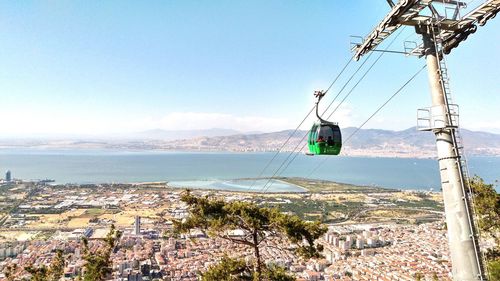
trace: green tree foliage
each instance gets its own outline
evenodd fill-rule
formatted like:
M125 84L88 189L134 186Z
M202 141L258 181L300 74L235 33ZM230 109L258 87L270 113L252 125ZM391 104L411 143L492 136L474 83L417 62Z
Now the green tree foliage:
M94 252L89 251L88 241L86 238L82 239L83 247L83 258L86 262L83 276L77 278L80 280L89 281L98 281L105 280L107 276L111 271L112 262L111 259L111 254L116 245L121 233L115 229L113 224L110 231L105 239L105 245ZM40 267L28 266L24 268L31 276L30 280L35 281L58 281L64 275L65 260L62 250L57 250L56 254L48 268L44 264ZM7 280L15 280L12 274L16 271L14 267L7 267L6 272L5 272Z
M51 265L49 266L48 273L49 280L58 280L63 276L64 272L65 265L65 261L62 250L58 249L54 258L52 261Z
M248 281L252 280L252 268L248 267L245 261L241 260L232 259L226 256L224 256L221 261L217 264L210 266L206 272L201 274L201 281L242 281L246 280Z
M275 281L292 281L296 280L296 278L288 274L284 268L276 266L270 266L272 267L267 267L264 273L264 278L268 280Z
M488 262L488 266L489 280L493 281L494 280L500 280L500 259L495 259L497 260L492 260Z
M114 225L112 225L110 231L105 239L105 246L98 249L97 251L93 252L90 251L87 238L82 239L83 247L83 258L86 262L84 267L83 280L86 281L99 281L106 280L107 276L112 272L112 268L111 253L115 248L118 241L121 235L121 233L115 229Z
M297 245L297 253L305 258L321 257L322 245L315 245L315 241L328 230L318 222L306 222L295 216L284 214L275 208L260 207L254 203L234 201L230 202L214 198L194 196L187 190L180 199L188 205L189 217L182 222L175 222L175 229L180 232L186 232L195 228L200 229L211 236L216 236L252 248L254 255L254 264L253 269L255 273L254 280L263 280L265 276L265 270L259 248L262 242L274 236L284 235L293 243ZM242 230L245 235L237 237L230 236L229 232L236 229Z
M470 186L473 192L474 203L479 227L483 235L489 236L494 238L497 246L492 249L489 249L485 256L487 260L487 267L490 280L500 280L500 235L499 237L500 229L500 195L496 191L493 184L486 184L481 178L476 176L470 180Z
M12 264L14 265L7 265L4 270L4 274L7 281L13 281L15 277L15 273L17 269L17 264Z
M243 260L239 259L232 259L227 256L224 256L221 261L217 264L210 266L207 271L201 274L201 281L249 281L258 279L257 273ZM277 266L263 266L262 275L262 279L272 281L294 281L295 277L288 275L285 269Z
M62 276L64 272L65 261L62 250L56 250L56 254L48 268L44 265L40 266L41 267L28 266L24 268L27 272L31 274L30 280L35 281L59 281Z
M29 266L25 268L26 271L31 274L31 276L30 280L35 281L48 281L48 270L46 266L42 265L41 267L37 267Z
M470 180L470 186L473 192L474 196L474 200L475 208L479 218L478 223L481 230L487 233L499 241L498 233L500 230L500 194L498 194L494 188L493 184L486 184L481 178L476 176Z

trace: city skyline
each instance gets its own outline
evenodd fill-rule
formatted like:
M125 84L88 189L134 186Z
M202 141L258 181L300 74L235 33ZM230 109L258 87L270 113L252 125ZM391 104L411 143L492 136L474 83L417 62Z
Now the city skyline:
M188 1L150 4L111 1L104 3L70 2L0 3L2 44L0 48L0 88L2 103L1 120L7 120L0 137L46 134L111 134L136 132L154 129L172 130L221 128L242 131L276 131L295 128L314 103L312 91L326 88L352 55L349 50L349 35L366 35L390 8L385 1L334 3L320 1L304 3L272 2L235 3L230 1L202 3ZM500 119L495 107L499 104L498 87L496 83L498 56L491 56L491 50L498 49L499 41L494 39L499 26L498 20L494 19L448 55L453 100L461 106L461 125L468 129L500 133ZM340 122L341 127L358 126L367 118L425 62L421 59L386 53L334 115L333 119ZM402 130L416 125L416 109L431 105L426 74L422 73L364 127L394 130ZM351 65L325 98L324 107L331 102L349 76L359 66L359 62ZM406 28L390 49L402 50L403 40L418 40L413 30ZM358 78L359 74L336 101L341 100ZM307 129L315 118L309 118L301 129ZM361 73L372 63L378 54L374 54Z

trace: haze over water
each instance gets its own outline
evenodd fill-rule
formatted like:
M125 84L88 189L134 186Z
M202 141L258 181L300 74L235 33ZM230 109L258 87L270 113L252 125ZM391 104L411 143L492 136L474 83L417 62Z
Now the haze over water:
M122 183L160 181L202 181L222 182L211 186L222 189L232 189L226 180L257 177L275 153L229 153L217 152L211 153L179 152L133 152L113 151L43 150L0 150L0 171L12 170L13 177L20 179L54 179L58 183ZM400 189L440 190L440 183L437 160L433 159L344 157L329 157L312 175L311 173L326 158L322 156L312 156L299 155L281 176L314 178L353 184L368 185ZM472 175L477 174L484 178L488 184L500 179L500 157L471 157L469 161L469 168ZM272 163L262 176L271 176L289 153L282 153ZM281 191L287 188L277 185Z

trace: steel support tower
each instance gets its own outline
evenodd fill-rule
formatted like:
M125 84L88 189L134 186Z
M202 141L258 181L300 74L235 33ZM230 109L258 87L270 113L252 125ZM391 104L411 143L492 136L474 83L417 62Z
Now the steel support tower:
M391 11L361 43L354 46L354 59L358 61L361 56L371 51L375 51L377 46L401 26L413 26L416 32L422 36L422 44L413 43L411 48L405 42L405 53L426 58L432 101L432 107L419 110L418 119L419 129L431 131L435 134L448 234L453 279L457 281L482 280L487 280L478 241L477 225L474 218L471 192L467 184L467 168L463 154L458 123L458 106L452 103L445 57L452 49L456 47L470 35L476 31L478 25L482 26L497 14L500 9L500 0L487 0L462 17L459 12L466 7L466 3L452 0L401 0L395 4L392 0L386 0L391 7Z

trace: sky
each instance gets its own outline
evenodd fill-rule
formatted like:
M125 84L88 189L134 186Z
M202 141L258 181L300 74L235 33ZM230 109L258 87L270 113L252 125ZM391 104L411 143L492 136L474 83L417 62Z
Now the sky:
M366 36L390 9L385 0L327 1L254 0L250 1L217 0L211 1L111 1L0 1L0 115L1 125L0 136L69 135L104 135L144 131L152 129L181 130L223 128L241 131L272 131L295 128L314 104L313 91L326 89L352 55L350 48L350 35ZM468 129L500 133L500 88L498 83L500 58L500 20L496 17L472 35L447 57L454 101L460 105L461 126ZM331 117L343 127L360 125L426 62L422 59L386 53ZM364 127L399 131L416 125L416 109L431 105L427 75L424 71ZM322 109L328 105L361 62L352 62L321 103ZM389 49L402 51L404 40L420 40L411 28L405 28ZM343 98L357 80L357 75L333 105ZM361 72L365 70L380 53L374 53ZM303 125L304 130L315 120L312 116Z

